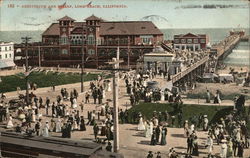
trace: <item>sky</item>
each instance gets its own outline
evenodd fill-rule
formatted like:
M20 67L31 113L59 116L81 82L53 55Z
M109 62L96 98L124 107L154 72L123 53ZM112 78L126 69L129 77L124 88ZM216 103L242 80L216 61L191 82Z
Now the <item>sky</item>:
M250 11L249 10L250 3L246 0L169 0L136 0L138 1L130 0L0 0L0 31L38 30L45 30L51 23L56 22L60 18L67 15L78 21L84 21L84 19L93 14L106 20L111 21L126 21L149 20L154 22L160 29L167 28L249 28L250 23L249 18ZM89 6L98 6L102 8L77 8L77 5L85 5L90 4ZM22 8L26 5L32 5L36 7L41 5L47 8ZM124 8L106 8L102 5L118 5ZM63 5L72 8L67 8L59 9L58 6ZM51 5L57 8L49 8Z

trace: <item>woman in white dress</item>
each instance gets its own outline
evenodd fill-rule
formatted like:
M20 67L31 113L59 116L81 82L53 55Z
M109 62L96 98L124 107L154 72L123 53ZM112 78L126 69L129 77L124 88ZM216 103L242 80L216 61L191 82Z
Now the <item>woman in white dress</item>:
M56 123L56 132L61 132L61 128L62 124L61 126L61 120L59 115Z
M111 89L111 82L109 80L108 85L108 90L110 93Z
M161 90L161 101L165 101L165 94L163 90Z
M150 132L150 126L148 122L149 121L146 121L145 128L145 137L147 138L151 137Z
M104 100L106 97L106 93L104 89L102 90L103 98Z
M138 127L139 132L140 131L144 131L145 130L145 126L144 125L142 116L140 114L140 117Z
M194 130L194 125L193 123L190 127L191 134Z
M47 120L43 130L43 137L49 137L49 125Z
M226 140L222 140L221 149L221 150L220 154L221 158L227 158L227 147Z
M78 130L78 125L76 121L76 119L74 119L73 126L73 130Z
M149 135L152 136L153 132L153 124L152 119L149 124Z
M32 122L36 122L36 118L35 111L36 110L32 109Z
M12 115L10 115L9 118L6 128L13 128L14 126L12 120Z
M73 105L72 106L74 109L77 108L77 101L75 97L73 100Z

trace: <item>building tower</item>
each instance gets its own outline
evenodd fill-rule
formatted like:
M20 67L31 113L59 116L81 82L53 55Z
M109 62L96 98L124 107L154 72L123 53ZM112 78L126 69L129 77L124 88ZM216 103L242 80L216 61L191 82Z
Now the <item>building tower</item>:
M61 56L63 57L67 57L67 59L70 54L70 33L72 30L74 26L74 22L75 20L67 16L65 16L57 21L59 21L60 36L59 41L59 43L61 52Z
M102 19L97 17L93 15L85 19L86 23L86 28L87 28L86 32L87 46L86 48L87 52L87 56L92 56L96 61L96 65L98 69L98 59L97 46L100 42L100 33L99 35L100 29L100 24L103 20Z

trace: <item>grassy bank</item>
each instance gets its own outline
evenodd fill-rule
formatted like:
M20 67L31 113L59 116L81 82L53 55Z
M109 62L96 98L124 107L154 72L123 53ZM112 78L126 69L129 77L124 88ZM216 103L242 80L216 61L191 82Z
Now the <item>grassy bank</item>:
M68 84L72 83L76 83L81 81L81 75L77 73L67 73L47 72L49 73L41 72L32 72L29 77L29 82L36 83L38 87L49 87L53 85L57 86L58 85ZM19 74L8 76L1 77L2 81L0 84L0 92L5 92L16 91L16 87L20 87L22 90L26 88L26 84L25 86L26 81L23 74L19 73ZM84 81L88 81L97 79L98 74L95 74L90 73L88 74L84 74ZM105 78L110 77L104 74L99 74Z
M189 122L193 122L193 123L198 120L199 119L197 119L200 114L207 115L210 123L214 123L218 121L218 120L226 115L227 115L233 110L233 106L215 106L197 105L193 105L185 104L183 105L179 105L181 108L183 112L183 119L182 124L185 120L189 120ZM147 119L151 119L153 115L153 111L162 112L166 111L166 109L171 116L176 116L175 123L175 127L178 127L178 116L177 118L178 110L178 105L173 103L171 104L151 103L139 103L141 104L135 106L128 110L130 115L129 117L130 121L134 112L135 113L141 112L143 116ZM250 129L250 123L248 123L248 129Z

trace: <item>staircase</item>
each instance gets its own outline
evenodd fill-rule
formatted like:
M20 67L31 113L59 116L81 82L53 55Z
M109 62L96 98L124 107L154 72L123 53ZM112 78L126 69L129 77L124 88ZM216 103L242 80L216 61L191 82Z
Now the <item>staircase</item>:
M169 52L173 52L173 49L166 44L162 42L161 45L161 47L165 50Z

